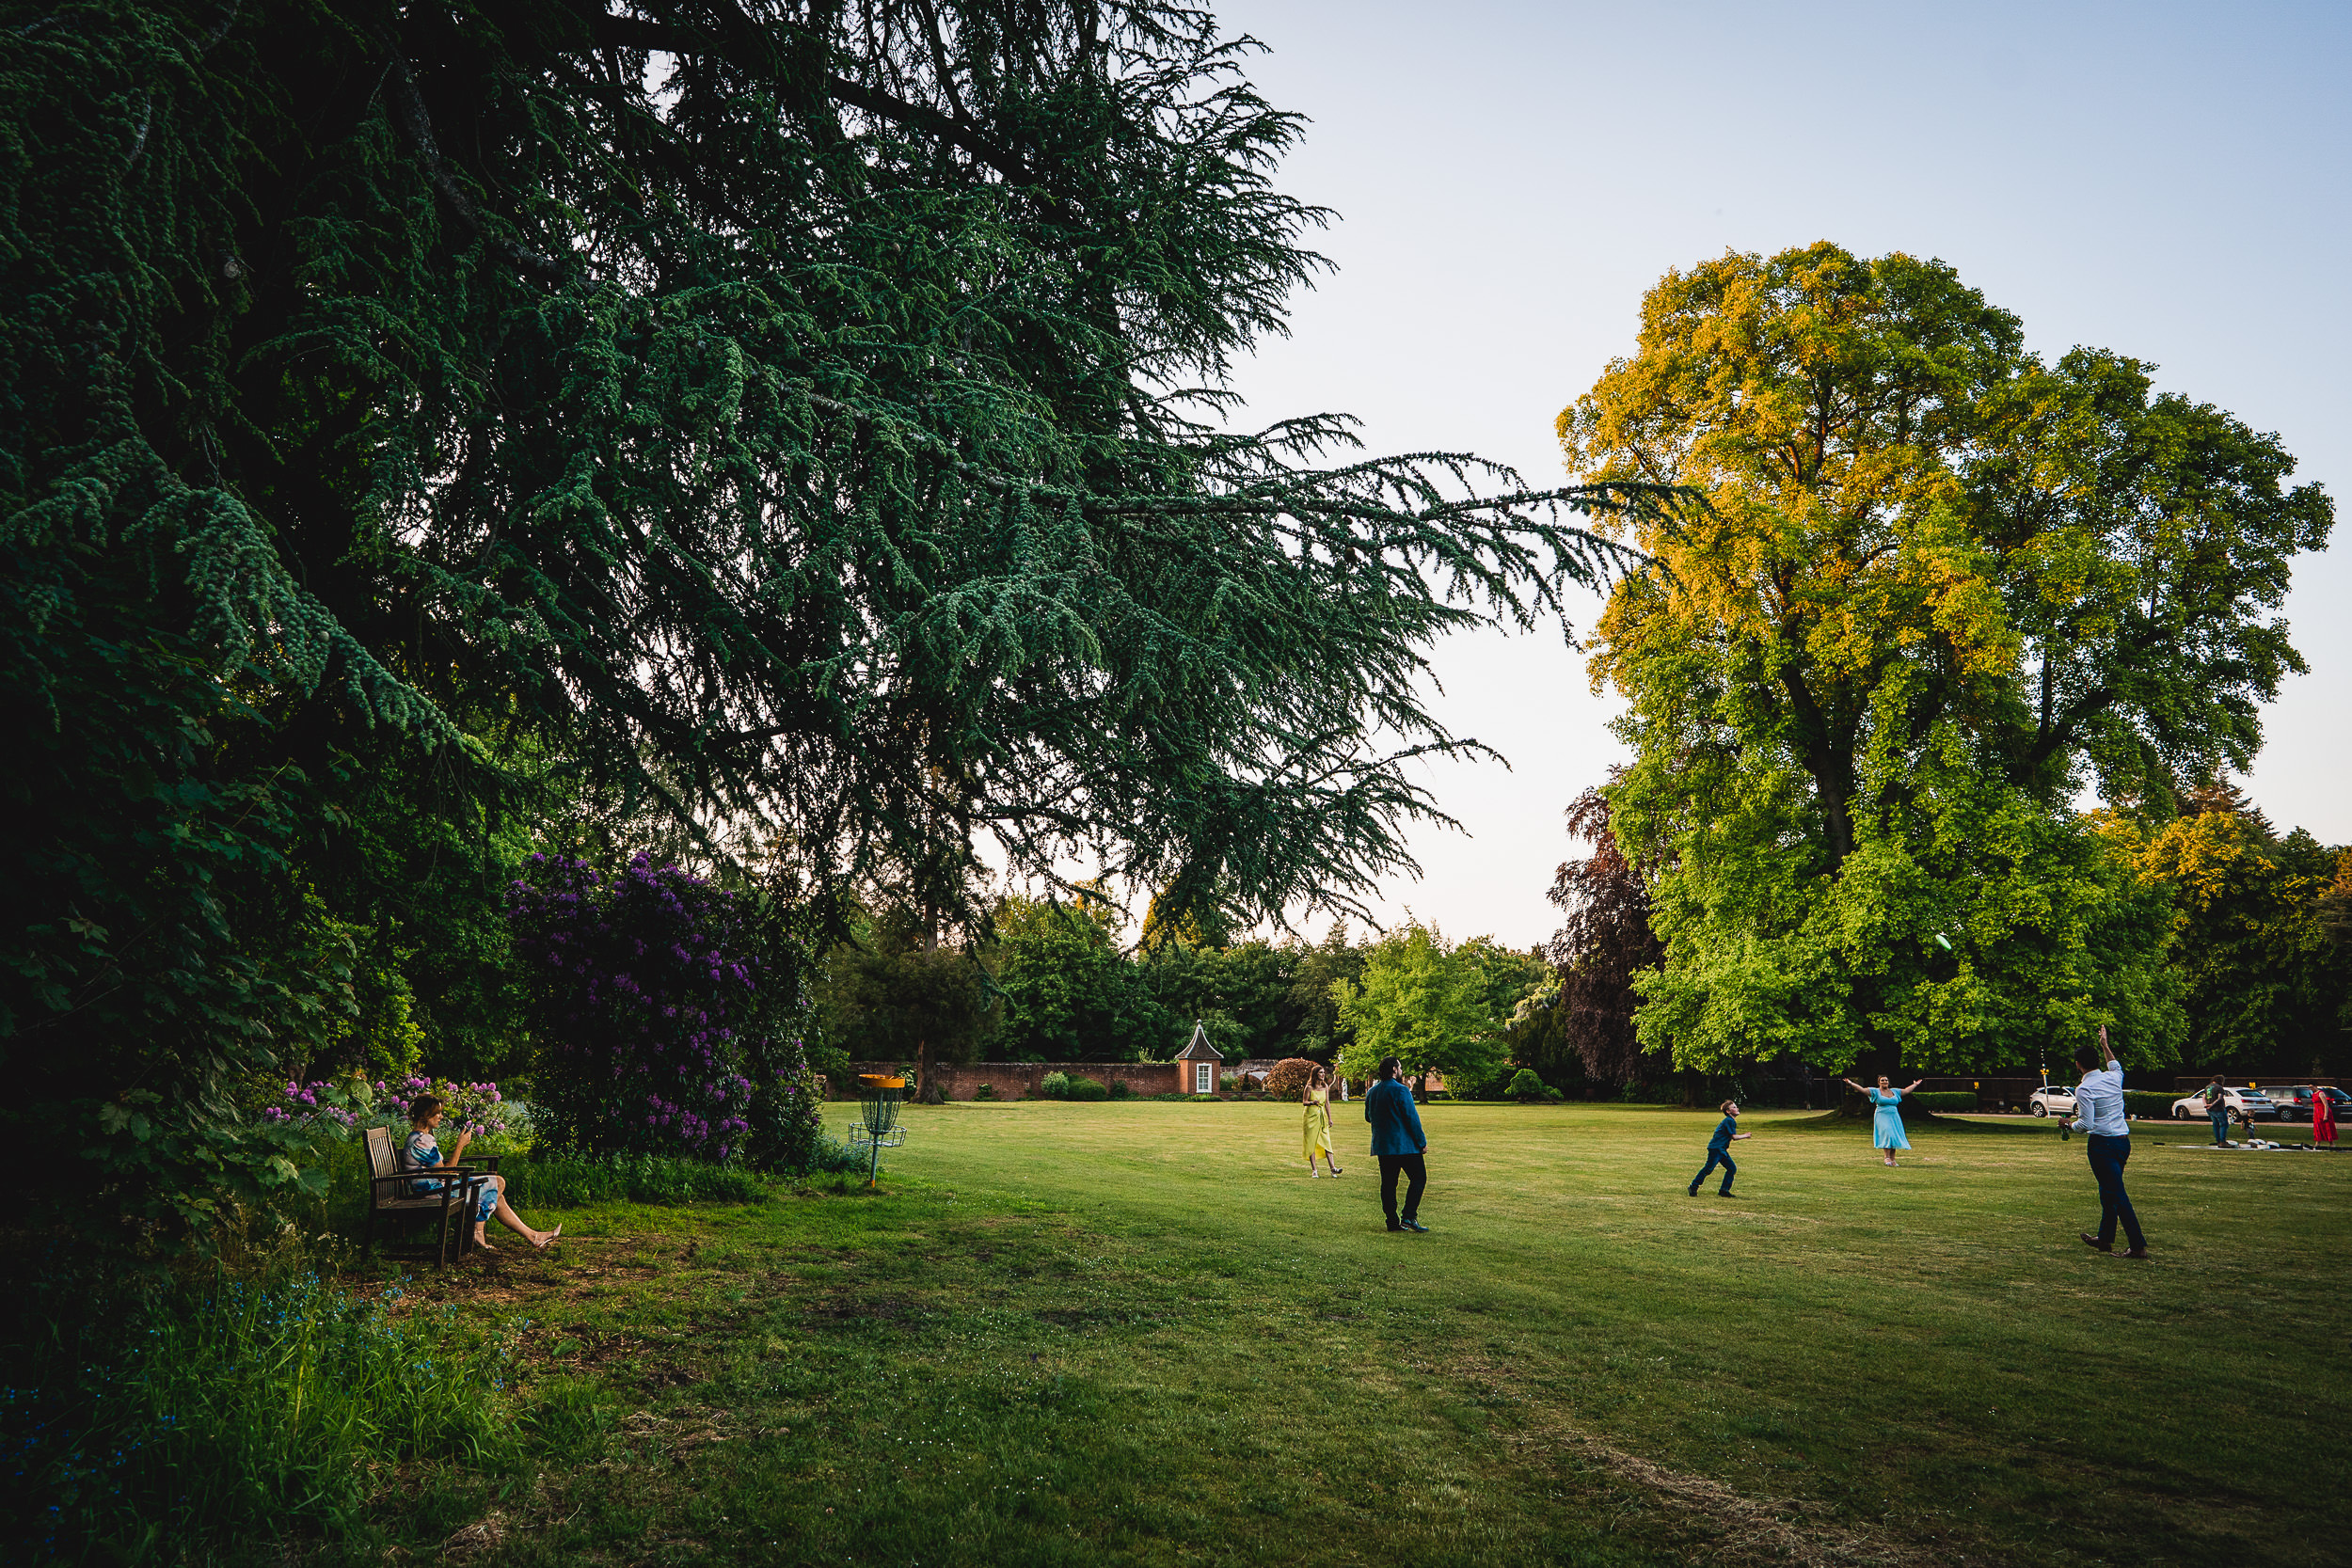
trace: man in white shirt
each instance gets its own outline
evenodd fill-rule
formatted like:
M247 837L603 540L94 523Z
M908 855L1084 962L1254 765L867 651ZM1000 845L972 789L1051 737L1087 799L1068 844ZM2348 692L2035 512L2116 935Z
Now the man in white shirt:
M2102 1025L2096 1053L2087 1046L2076 1049L2074 1059L2083 1075L2076 1092L2074 1125L2087 1134L2089 1160L2102 1196L2102 1222L2098 1234L2080 1233L2085 1243L2101 1252L2112 1252L2119 1219L2129 1243L2125 1258L2142 1259L2148 1257L2144 1238L2122 1182L2122 1171L2130 1152L2129 1124L2125 1113L2122 1068L2109 1048L2106 1028Z

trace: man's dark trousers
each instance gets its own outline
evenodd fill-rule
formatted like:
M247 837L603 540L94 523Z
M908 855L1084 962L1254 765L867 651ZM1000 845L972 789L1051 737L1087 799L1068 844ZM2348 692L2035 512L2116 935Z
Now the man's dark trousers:
M1698 1187L1720 1163L1724 1173L1718 1192L1728 1196L1736 1171L1736 1165L1726 1148L1709 1146L1708 1163L1690 1183L1689 1190L1694 1196Z
M2089 1160L2101 1192L2103 1210L2098 1238L2103 1244L2113 1244L2119 1219L2132 1249L2144 1248L2144 1238L2123 1184L2122 1172L2130 1152L2130 1137L2092 1134L2088 1137Z
M1382 1199L1388 1224L1392 1229L1400 1227L1400 1213L1395 1197L1399 1172L1405 1173L1408 1183L1401 1218L1403 1224L1414 1223L1426 1180L1424 1154L1417 1152L1409 1154L1378 1156L1382 1176Z
M2225 1103L2212 1110L2210 1114L2214 1144L2218 1146L2227 1142L2230 1113Z

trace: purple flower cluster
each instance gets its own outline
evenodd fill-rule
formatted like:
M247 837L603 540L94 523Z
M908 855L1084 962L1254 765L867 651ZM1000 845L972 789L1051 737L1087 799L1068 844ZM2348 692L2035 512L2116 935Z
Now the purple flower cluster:
M444 1103L444 1127L479 1135L503 1132L507 1127L502 1094L495 1083L465 1084L413 1076L405 1079L374 1083L372 1095L365 1085L340 1085L325 1081L285 1084L281 1102L262 1108L264 1119L305 1128L330 1127L346 1133L364 1125L405 1126L414 1099L430 1092Z
M261 1113L265 1119L305 1128L329 1126L347 1132L360 1124L361 1117L341 1102L344 1097L327 1081L314 1081L307 1085L289 1082L283 1087L283 1103L265 1106Z
M502 1094L496 1083L457 1084L453 1081L413 1076L402 1080L379 1081L373 1085L379 1105L387 1112L387 1118L405 1125L411 1105L417 1098L430 1092L444 1103L444 1128L482 1135L503 1132L508 1128Z
M514 889L510 911L524 968L539 993L542 1060L532 1097L560 1138L591 1148L641 1150L723 1160L740 1149L754 1087L742 1070L759 983L755 964L741 954L742 916L734 895L641 853L610 878L577 858L533 855Z

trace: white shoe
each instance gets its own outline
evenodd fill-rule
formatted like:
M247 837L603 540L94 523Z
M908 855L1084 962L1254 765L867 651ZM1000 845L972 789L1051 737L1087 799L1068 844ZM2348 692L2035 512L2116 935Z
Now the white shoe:
M1321 1172L1311 1167L1309 1174L1311 1179L1320 1179Z

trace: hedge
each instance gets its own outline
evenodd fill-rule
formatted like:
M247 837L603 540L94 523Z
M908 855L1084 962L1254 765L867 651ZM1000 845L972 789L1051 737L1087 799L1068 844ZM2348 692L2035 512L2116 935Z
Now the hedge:
M1905 1106L1933 1113L1975 1112L1979 1107L1979 1095L1972 1091L1915 1091L1905 1097Z

